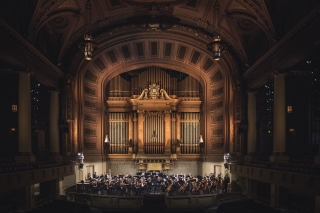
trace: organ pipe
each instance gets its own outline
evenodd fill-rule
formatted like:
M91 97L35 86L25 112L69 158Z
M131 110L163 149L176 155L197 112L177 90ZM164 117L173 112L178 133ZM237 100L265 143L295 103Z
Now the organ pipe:
M151 115L145 115L144 131L145 141L145 147L144 149L146 154L163 154L165 150L164 149L165 142L164 139L165 130L164 127L163 115L159 115L155 113L151 112L150 111ZM156 138L153 138L152 135L154 131L156 132L157 136Z
M129 121L128 114L126 113L109 113L109 119L110 127L109 131L110 139L110 153L113 154L127 154L128 152L127 142L129 141Z
M200 118L200 114L198 113L181 113L181 119L180 123L181 127L181 142L182 140L181 147L181 153L184 154L194 154L199 153L199 147L198 140L200 133L200 122L199 124Z

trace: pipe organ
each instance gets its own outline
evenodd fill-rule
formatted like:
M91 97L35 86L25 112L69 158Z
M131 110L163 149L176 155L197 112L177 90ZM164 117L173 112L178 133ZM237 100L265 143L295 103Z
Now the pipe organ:
M165 141L164 134L165 136L164 126L165 126L163 113L155 112L149 112L144 115L144 150L145 154L164 154L165 150Z
M199 146L200 126L200 113L194 113L190 112L192 113L181 113L181 124L180 122L181 128L181 140L180 149L182 154L190 154L199 153Z
M110 113L109 116L109 132L110 138L113 138L110 140L110 144L109 153L112 154L124 154L128 153L129 137L128 138L129 130L129 124L128 113Z
M149 67L144 69L131 71L125 74L117 76L109 81L106 88L106 108L107 110L105 134L110 135L110 143L109 154L128 154L128 146L132 148L132 154L140 155L149 154L162 156L165 155L176 154L179 146L181 154L200 154L199 137L201 128L200 123L201 85L197 80L192 77L176 71L166 70L159 67Z

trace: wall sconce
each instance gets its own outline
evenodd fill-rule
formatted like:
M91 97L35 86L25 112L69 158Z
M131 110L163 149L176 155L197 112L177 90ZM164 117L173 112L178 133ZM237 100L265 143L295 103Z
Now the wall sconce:
M201 134L199 137L199 144L203 143L203 141L204 143L203 138Z
M293 110L291 105L290 105L288 106L287 107L287 113L292 113L292 109Z
M12 112L17 112L17 105L18 104L14 103L12 105Z
M107 143L111 142L110 141L108 137L108 135L106 135L105 138L104 142Z

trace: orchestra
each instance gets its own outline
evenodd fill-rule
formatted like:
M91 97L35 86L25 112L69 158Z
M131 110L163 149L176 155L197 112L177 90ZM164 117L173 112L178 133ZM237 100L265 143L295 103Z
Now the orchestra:
M202 176L194 176L191 174L179 174L168 175L160 171L149 171L147 172L137 172L135 176L129 175L131 174L111 176L107 173L99 175L94 172L93 176L89 173L88 173L85 181L82 181L77 184L77 192L82 193L86 193L106 195L133 196L141 196L144 194L164 194L168 196L191 195L197 195L217 193L221 193L223 189L226 192L224 183L226 178L223 179L221 174L215 175L217 174L212 173L208 175L206 174Z

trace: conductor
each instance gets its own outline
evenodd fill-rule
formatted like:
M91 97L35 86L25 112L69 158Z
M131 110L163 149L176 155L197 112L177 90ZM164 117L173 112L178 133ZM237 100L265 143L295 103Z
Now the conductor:
M156 175L153 175L151 182L152 184L153 194L157 194L158 192L158 179Z

